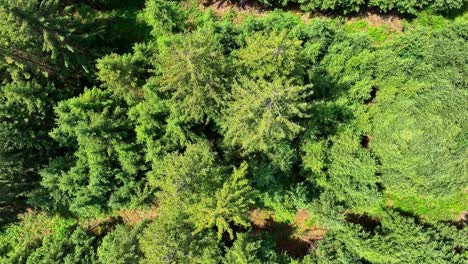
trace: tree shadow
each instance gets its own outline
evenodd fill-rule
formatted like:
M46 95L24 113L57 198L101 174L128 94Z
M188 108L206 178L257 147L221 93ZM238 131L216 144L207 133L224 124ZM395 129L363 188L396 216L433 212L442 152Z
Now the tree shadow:
M299 238L295 236L296 227L291 224L279 222L275 222L271 216L266 219L262 219L262 221L256 221L252 222L252 233L257 234L262 232L266 232L271 235L275 243L275 250L281 253L285 253L290 256L297 259L303 259L306 255L310 254L312 250L316 248L320 239L310 240L304 240Z
M375 234L376 229L382 227L381 222L377 219L373 218L366 214L361 214L347 213L345 217L345 220L350 223L359 225L367 232L373 234Z
M465 228L468 224L468 212L463 212L457 220L453 220L441 221L445 224L450 225L455 227L459 230L461 230Z

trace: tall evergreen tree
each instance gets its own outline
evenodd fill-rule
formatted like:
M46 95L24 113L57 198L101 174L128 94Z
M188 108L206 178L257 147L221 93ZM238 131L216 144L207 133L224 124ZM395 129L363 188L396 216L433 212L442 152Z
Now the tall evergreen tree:
M193 235L193 225L187 221L188 216L184 212L171 207L163 206L156 220L147 227L140 238L140 246L146 258L141 262L150 264L169 263L218 263L221 255L221 251L214 234L210 231L206 231Z
M223 52L223 47L220 42L219 37L208 27L204 27L189 34L177 37L170 46L162 50L158 58L156 66L158 73L156 79L156 83L160 92L168 101L168 106L170 109L170 118L182 124L195 124L206 123L209 121L217 120L225 92L228 79L228 66L226 57Z
M82 78L91 68L89 58L93 51L89 45L100 32L99 27L95 27L93 32L84 23L79 11L75 6L66 4L55 0L2 0L0 6L0 37L3 41L0 45L0 52L2 63L13 79L29 78L33 74L41 73L46 76L66 80L66 78ZM71 74L71 70L76 71Z
M238 82L234 84L232 90L227 108L224 112L224 120L222 126L226 143L235 146L240 146L245 153L250 153L258 151L263 152L268 154L275 145L293 140L303 128L300 123L300 119L306 117L309 106L307 102L311 91L310 86L306 86L294 85L291 80L283 80L279 78L269 81L263 79L253 80L243 76Z
M245 73L253 78L264 79L268 81L279 78L292 79L301 83L305 73L305 60L302 53L302 43L299 39L291 38L285 31L280 33L277 32L267 33L258 32L246 38L246 46L234 52L236 58L236 62Z
M8 214L15 215L9 211L15 209L15 202L22 200L39 184L38 170L47 163L49 157L54 156L58 146L52 141L48 133L53 126L53 105L61 98L60 93L51 84L43 87L35 82L20 82L16 83L10 83L0 88L0 178L2 195L0 199L0 219L4 219Z
M204 229L209 229L215 226L218 230L218 239L221 239L223 232L227 232L232 240L234 237L233 231L230 225L233 224L241 226L248 227L249 225L246 212L249 210L249 206L253 204L252 196L253 190L249 185L249 181L245 178L246 174L247 166L244 162L239 169L235 169L231 177L225 181L222 187L216 191L214 197L205 195L198 204L194 205L190 210L194 216L193 220L197 228L194 233L197 233Z
M82 96L61 102L56 109L57 115L57 126L50 135L62 145L76 150L73 154L53 161L42 173L43 179L42 184L48 190L46 195L52 199L52 204L61 205L83 216L92 216L111 208L140 204L147 194L143 177L146 166L142 158L141 148L135 142L132 126L127 117L127 106L123 100L112 96L112 92L95 89L87 90Z

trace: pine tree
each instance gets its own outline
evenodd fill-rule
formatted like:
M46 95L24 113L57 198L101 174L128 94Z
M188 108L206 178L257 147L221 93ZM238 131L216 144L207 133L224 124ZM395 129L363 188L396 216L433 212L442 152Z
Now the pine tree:
M177 37L170 46L162 50L157 62L158 75L155 80L159 90L163 98L167 98L170 111L169 119L176 120L181 123L189 125L206 123L210 121L217 120L220 108L223 102L223 98L225 94L228 75L227 60L223 53L223 48L219 41L219 37L209 27L205 27L184 36Z
M180 210L187 211L189 207L195 204L204 196L211 196L221 184L224 177L222 168L216 164L216 156L207 142L200 142L200 143L188 145L184 153L179 153L175 152L166 156L151 173L149 180L153 186L160 189L162 193L158 194L160 199L170 204L171 203L181 206Z
M82 27L91 30L84 25L79 13L73 5L66 5L55 0L2 0L0 6L0 37L3 41L0 45L0 53L2 62L13 79L17 80L31 77L31 75L39 73L49 77L60 78L64 80L66 76L74 78L77 74L81 76L90 71L90 62L86 59L92 53L92 49L86 49L86 45L100 33L100 27L94 27L95 32L82 32ZM74 74L67 74L67 70L76 70Z
M196 228L195 233L197 233L204 229L209 229L215 226L218 230L218 239L221 239L223 233L227 232L232 240L234 237L233 231L230 225L233 224L241 226L248 227L249 223L247 217L247 212L249 208L253 203L252 197L253 193L253 189L249 185L248 180L245 178L247 170L247 164L243 163L238 169L235 169L231 177L224 182L222 188L218 189L213 197L203 197L201 201L190 209L191 210Z
M139 240L140 246L145 258L142 262L150 264L177 263L219 263L221 252L219 245L213 233L208 231L192 235L193 227L190 222L187 221L188 215L175 207L168 207L164 206L158 212L158 216L153 223L149 224L143 233Z
M261 246L261 241L252 241L248 234L242 233L238 233L235 241L233 245L227 252L223 259L223 264L259 264L263 262L258 258L257 255L259 253Z
M100 246L98 247L97 252L99 263L106 264L130 264L138 262L142 254L139 249L138 241L138 237L141 233L142 230L145 225L140 225L132 229L130 227L122 225L118 225L115 229L104 237Z
M58 230L55 234L45 237L41 246L32 253L28 258L26 264L43 263L57 264L62 263L68 264L79 263L95 263L97 258L96 257L94 248L95 244L95 238L85 232L86 231L79 227L76 228L72 227L64 227L66 230Z
M51 139L48 133L53 126L53 104L60 99L60 93L51 84L44 87L35 82L16 82L0 87L0 178L2 195L0 199L0 220L9 215L14 216L13 210L20 209L25 196L34 189L38 187L39 176L38 171L57 150L57 145Z
M245 153L252 153L257 151L267 153L271 153L272 148L282 142L288 142L294 139L303 129L299 121L307 116L308 104L308 97L311 93L310 86L304 86L294 85L291 80L275 79L271 82L263 79L253 80L243 76L233 87L227 109L224 112L224 119L222 128L226 143L235 146L240 146Z
M263 33L262 32L254 33L246 38L246 46L234 52L236 58L236 62L244 72L242 72L256 79L263 79L270 81L278 78L293 79L296 81L301 82L304 76L305 70L305 61L302 52L302 41L289 37L285 31L281 32Z
M132 126L127 117L127 106L123 100L112 96L112 92L95 89L88 90L79 97L61 102L56 109L57 117L57 126L51 133L52 137L62 145L71 149L73 154L53 160L48 167L42 171L43 180L42 184L48 191L44 194L52 200L49 204L63 206L83 216L93 216L111 208L115 209L124 206L136 205L142 202L148 194L143 177L146 166L143 159L140 146L135 143L135 138L131 132Z

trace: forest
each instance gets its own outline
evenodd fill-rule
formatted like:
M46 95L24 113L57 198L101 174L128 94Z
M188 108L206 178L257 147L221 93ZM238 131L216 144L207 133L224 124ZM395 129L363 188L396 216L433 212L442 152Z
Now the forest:
M77 0L0 0L0 264L61 264L202 263L243 264L274 263L309 264L468 263L468 0Z

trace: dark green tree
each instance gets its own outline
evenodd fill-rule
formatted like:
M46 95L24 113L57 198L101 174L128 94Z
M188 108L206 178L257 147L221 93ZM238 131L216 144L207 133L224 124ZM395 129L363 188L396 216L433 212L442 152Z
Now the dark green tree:
M150 66L149 63L150 52L145 50L145 44L135 45L133 53L129 54L119 55L114 53L101 58L96 63L98 80L102 82L101 86L114 92L117 96L125 99L129 105L133 105L142 100L144 96L143 86L146 80Z
M3 221L8 212L12 217L16 206L22 207L18 199L23 200L34 188L38 187L38 170L47 163L49 157L53 156L57 149L57 145L52 141L48 133L53 128L53 106L60 98L60 92L52 85L42 86L35 82L20 82L6 84L0 88L0 178L2 195L0 199L0 217Z
M79 9L73 5L69 5L53 0L22 0L18 1L8 0L2 0L0 6L0 37L3 41L0 45L1 64L6 66L5 69L13 79L17 80L25 78L30 78L32 74L42 73L46 77L63 79L70 78L79 79L92 69L88 59L93 52L90 44L94 41L101 31L100 27L89 28L83 23L88 19L88 23L92 18L85 18L86 14L81 14Z
M134 133L131 132L133 127L127 116L127 106L123 100L112 96L112 92L95 89L88 90L79 97L61 102L56 109L57 117L57 126L50 135L63 146L76 150L73 154L53 161L42 173L43 180L42 184L47 191L46 195L52 200L52 204L63 206L68 209L83 216L92 216L109 209L140 204L148 193L143 175L146 167L139 145L135 143Z

